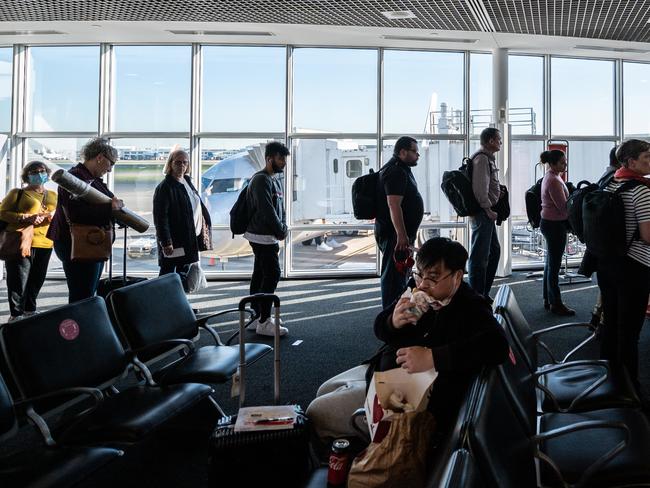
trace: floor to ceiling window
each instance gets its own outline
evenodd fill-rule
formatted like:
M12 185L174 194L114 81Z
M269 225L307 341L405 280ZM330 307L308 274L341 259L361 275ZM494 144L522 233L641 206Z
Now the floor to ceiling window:
M442 234L467 244L466 221L457 217L440 190L440 177L479 147L479 133L492 123L492 55L488 53L365 48L209 45L100 45L72 46L20 46L0 48L0 179L9 187L17 185L18 168L12 168L13 159L20 165L39 158L56 168L68 168L80 161L80 149L91 136L108 137L119 151L119 163L107 179L110 186L127 205L152 223L152 195L170 151L178 147L191 153L191 177L211 213L215 248L202 254L202 264L209 273L247 275L253 266L250 245L240 236L232 236L228 228L230 208L254 172L264 167L264 145L273 140L287 143L291 153L285 173L280 176L285 189L290 233L281 250L284 276L349 273L374 274L378 269L372 222L355 220L351 206L351 185L358 176L377 170L390 159L395 140L405 134L417 139L421 156L414 170L426 206L419 241ZM597 180L606 165L609 149L624 137L650 138L650 123L645 110L650 64L602 59L585 59L513 53L509 57L509 119L511 127L511 209L513 266L539 265L545 252L542 240L527 224L523 192L544 174L537 162L549 138L568 141L569 181ZM115 248L115 270L121 270L121 257L126 253L130 272L158 272L154 225L144 235L131 231L125 249L120 235ZM12 92L12 86L21 86L18 99ZM51 270L61 267L53 258ZM617 82L623 93L616 99Z

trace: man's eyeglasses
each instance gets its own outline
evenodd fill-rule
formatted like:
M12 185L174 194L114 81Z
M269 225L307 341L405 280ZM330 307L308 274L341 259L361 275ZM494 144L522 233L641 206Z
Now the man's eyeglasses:
M454 273L453 271L449 273L443 277L435 279L429 277L425 277L418 273L414 271L412 273L416 286L419 287L423 286L429 288L435 287Z

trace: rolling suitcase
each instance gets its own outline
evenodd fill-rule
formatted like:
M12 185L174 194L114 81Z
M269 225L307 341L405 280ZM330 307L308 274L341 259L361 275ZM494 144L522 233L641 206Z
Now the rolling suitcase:
M309 442L310 434L310 423L299 406L295 406L296 419L293 425L281 430L267 430L235 432L236 415L222 417L210 439L208 452L209 460L209 487L224 486L226 479L236 481L239 486L301 486L311 471L312 466ZM279 324L279 300L276 295L259 294L243 298L239 303L240 321L240 378L239 382L240 394L239 404L241 408L245 400L245 375L244 350L245 324L244 311L247 304L270 298L275 306L275 322ZM280 380L279 329L276 324L276 333L274 339L274 403L278 405L280 398Z
M127 233L128 229L127 226L123 226L124 232L123 270L121 277L113 277L112 270L113 259L112 251L109 260L109 274L108 278L102 279L100 281L97 288L97 295L105 299L111 291L125 286L146 280L146 278L126 276L127 248Z

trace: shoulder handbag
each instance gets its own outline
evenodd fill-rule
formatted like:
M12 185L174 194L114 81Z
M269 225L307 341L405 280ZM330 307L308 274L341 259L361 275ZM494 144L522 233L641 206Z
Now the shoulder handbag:
M109 226L99 226L93 225L73 223L69 220L66 209L62 207L70 229L71 237L71 254L70 259L73 261L104 261L108 260L111 254L113 239L113 229Z
M31 248L34 230L33 224L11 231L6 230L7 224L4 228L0 233L0 259L6 261L20 259L31 255ZM18 206L24 192L21 188L15 204L14 211L18 211Z

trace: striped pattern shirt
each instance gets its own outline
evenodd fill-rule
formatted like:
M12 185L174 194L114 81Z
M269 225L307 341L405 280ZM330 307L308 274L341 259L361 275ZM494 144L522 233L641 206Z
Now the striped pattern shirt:
M637 230L640 223L650 221L650 188L642 184L631 189L620 193L625 209L626 237L627 242L632 241L626 255L646 266L650 267L650 245L636 236L633 241L633 237ZM626 180L613 180L606 188L607 191L616 191Z

